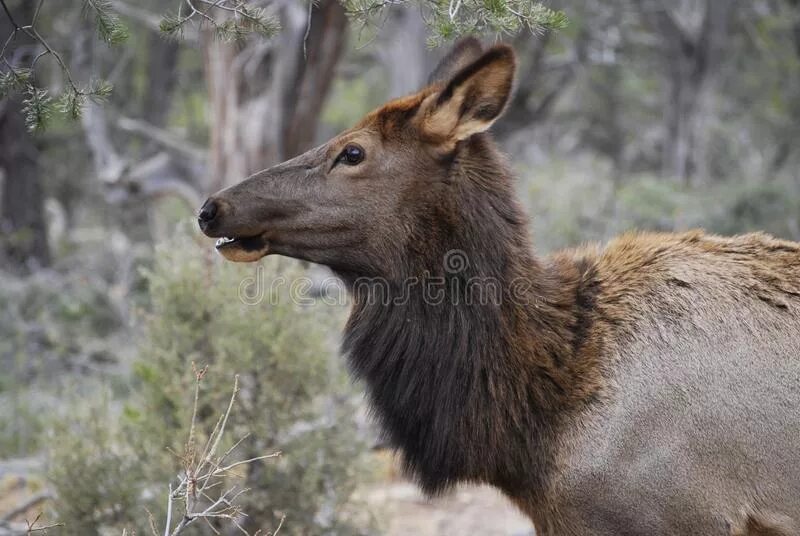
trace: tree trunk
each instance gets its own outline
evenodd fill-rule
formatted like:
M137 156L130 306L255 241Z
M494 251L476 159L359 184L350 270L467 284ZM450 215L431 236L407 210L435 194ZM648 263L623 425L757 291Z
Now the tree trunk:
M323 0L313 8L308 34L304 34L304 45L297 46L293 63L294 71L293 82L285 88L282 111L282 153L279 159L286 159L296 156L313 146L320 113L334 77L336 68L342 53L346 36L345 29L347 21L344 10L338 0Z
M253 40L242 47L221 42L209 34L203 36L206 76L211 104L209 192L232 184L255 172L302 152L314 143L320 113L331 84L344 45L346 18L342 7L337 0L322 0L313 7L310 20L311 27L306 37L308 14L301 4L287 3L281 7L280 16L283 30L279 36L268 42Z
M664 111L665 137L662 148L662 174L688 184L695 174L706 179L708 166L707 146L708 142L706 125L709 118L709 94L717 69L719 57L728 33L728 27L735 0L705 0L701 22L696 32L686 28L680 24L671 9L660 2L643 3L642 11L645 19L662 38L664 57L668 65L669 85Z
M435 67L431 52L426 43L427 29L423 20L415 10L406 9L390 11L388 21L381 34L381 41L378 52L379 60L388 72L389 92L389 98L397 98L417 91L425 85L429 74Z
M791 129L788 133L781 137L782 139L778 144L771 161L769 175L772 179L776 178L783 167L788 163L796 148L795 135L795 129ZM800 60L800 0L788 0L788 14L794 22L791 27L791 32L794 51L797 60ZM800 125L800 99L795 98L789 102L789 112L794 120L795 125Z
M40 169L38 165L38 153L33 137L27 130L22 112L22 97L17 95L0 101L0 175L2 179L2 198L0 204L0 265L15 272L24 273L49 264L50 256L44 212L44 191ZM18 24L27 24L31 20L34 2L24 2L13 14ZM3 15L0 19L0 31L3 36L10 35L12 28L10 22ZM30 60L29 54L18 54L19 67L26 65ZM30 44L30 40L20 33L17 37L16 45ZM7 53L7 57L15 56Z
M530 129L547 119L561 96L574 80L579 68L585 59L589 36L587 29L581 29L574 41L574 48L571 60L555 69L550 69L547 60L548 45L553 37L550 32L541 36L528 33L521 34L517 39L516 45L518 49L530 51L519 58L523 63L518 71L519 77L517 88L504 115L492 129L500 140L508 140L517 132L524 129Z
M2 235L0 242L2 253L0 260L6 267L16 272L24 273L49 264L50 258L44 214L44 194L39 167L37 163L38 152L32 137L27 131L21 111L21 101L19 97L8 99L0 105L0 169L3 177L2 208L0 215L0 228Z
M664 117L666 132L662 153L662 176L672 177L681 182L688 182L692 170L690 162L691 156L690 150L694 142L694 125L693 117L701 89L700 80L691 76L693 64L691 57L677 57L671 62L670 69L671 76L668 102L664 109Z
M147 39L148 60L147 73L147 90L143 96L142 117L147 123L159 127L163 127L168 119L177 78L177 68L180 46L178 42L168 40L154 32L149 32Z

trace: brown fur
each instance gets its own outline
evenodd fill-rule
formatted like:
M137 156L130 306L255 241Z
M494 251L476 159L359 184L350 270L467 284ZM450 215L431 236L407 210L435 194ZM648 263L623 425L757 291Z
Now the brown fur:
M217 216L200 221L205 234L238 238L219 250L230 260L252 261L272 252L326 264L342 277L354 295L343 346L354 374L366 382L369 398L390 442L400 450L407 470L428 493L437 494L460 482L488 482L505 492L534 522L540 535L792 534L800 512L800 477L795 434L800 428L800 245L757 234L726 238L695 231L677 234L628 233L603 246L587 246L539 259L533 254L525 215L516 199L510 168L485 131L501 113L511 92L515 59L510 48L499 45L480 56L474 42L456 47L436 72L432 84L414 95L391 101L325 145L210 197ZM499 300L479 304L468 300L472 281L497 281ZM406 288L408 281L443 282L443 302L434 304L418 287ZM355 143L367 156L351 165L341 160L342 151ZM448 269L446 258L459 251L467 261L457 270ZM746 509L757 501L762 510Z

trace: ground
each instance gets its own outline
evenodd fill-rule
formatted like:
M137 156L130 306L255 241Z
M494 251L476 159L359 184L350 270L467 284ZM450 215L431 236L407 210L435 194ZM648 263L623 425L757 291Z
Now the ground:
M463 487L446 497L429 500L422 496L415 485L403 480L397 480L382 483L370 489L367 500L380 510L385 524L386 536L454 536L469 535L494 536L534 536L532 525L509 501L492 488L484 487Z
M378 517L381 534L388 536L455 536L470 535L493 536L535 536L531 523L506 499L491 487L462 487L444 497L431 500L424 497L416 486L398 475L387 454L377 454L378 462L385 467L378 482L358 491L359 498L367 503ZM37 458L12 460L0 460L0 536L4 535L3 516L35 497L46 498L43 479L41 475L42 460ZM13 521L20 523L27 518L34 519L47 501L38 500L14 517ZM51 534L57 535L55 528Z

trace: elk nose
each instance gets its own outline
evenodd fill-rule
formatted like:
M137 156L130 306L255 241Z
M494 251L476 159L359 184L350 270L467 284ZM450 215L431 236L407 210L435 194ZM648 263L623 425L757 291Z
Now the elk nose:
M201 224L211 222L215 217L217 215L218 209L216 202L209 198L203 205L200 210L198 215L198 219Z

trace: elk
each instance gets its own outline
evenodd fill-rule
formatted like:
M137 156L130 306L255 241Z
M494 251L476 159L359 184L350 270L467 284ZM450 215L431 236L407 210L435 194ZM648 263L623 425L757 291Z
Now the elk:
M496 486L533 521L538 535L800 535L800 245L758 233L728 238L697 231L669 234L627 233L609 242L539 257L533 253L527 219L515 195L511 169L486 132L508 104L515 72L515 52L503 44L484 50L476 39L458 42L418 93L388 102L327 143L212 195L199 210L199 226L226 259L248 263L274 253L326 265L343 279L353 298L342 346L353 375L365 381L368 398L390 443L399 450L405 468L427 494L439 494L464 481ZM476 281L492 282L489 299L470 299Z

